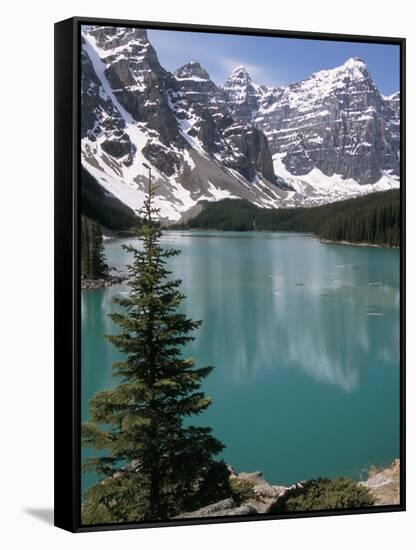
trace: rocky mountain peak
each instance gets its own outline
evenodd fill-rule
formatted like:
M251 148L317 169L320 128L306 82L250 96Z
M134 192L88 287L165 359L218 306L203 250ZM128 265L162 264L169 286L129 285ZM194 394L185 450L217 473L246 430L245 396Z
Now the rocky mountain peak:
M253 84L251 77L245 66L239 66L234 69L229 77L222 87L226 100L230 106L232 112L236 119L244 122L248 122L252 121L253 117L259 106L258 99L261 94L259 86Z
M105 51L113 50L120 47L128 45L130 46L134 44L144 46L149 45L149 43L146 29L134 28L126 28L107 26L109 27L97 26L91 26L91 27L84 29L84 33L93 36L98 47Z
M210 80L210 77L208 73L201 65L198 61L192 61L179 68L174 72L174 76L179 80L197 79L202 80Z
M383 100L384 100L386 104L393 107L399 111L400 109L400 91L398 91L388 96L383 96Z
M230 75L229 80L232 81L236 81L241 80L251 84L252 80L251 77L245 66L241 65L234 68Z
M250 75L245 66L239 66L234 68L230 75L226 81L223 86L224 90L242 90L246 91L248 90L254 94L254 89L252 79Z
M399 175L399 159L398 152L400 143L397 121L397 109L394 101L389 102L382 98L364 61L353 56L334 69L325 69L315 73L305 80L289 85L279 94L262 98L260 107L256 115L256 123L266 134L273 155L278 155L286 169L293 174L303 176L308 174L316 167L327 177L338 175L346 179L350 178L363 185L373 184L381 179L384 173Z
M371 78L368 68L365 62L361 58L357 57L350 57L340 68L342 71L348 73L349 76L356 79Z
M322 87L325 83L329 86L335 85L337 87L341 87L343 82L347 82L351 83L365 81L371 88L375 88L371 75L365 62L361 59L357 57L352 57L348 59L341 65L331 69L325 69L314 73L308 78L298 83L291 84L292 87L296 87L310 83L311 87L318 84Z
M362 70L367 68L367 66L363 59L362 59L358 57L352 57L348 59L347 60L343 65L346 68L357 68Z
M396 120L390 120L391 123L396 126L397 133L400 133L400 127L399 129L400 123L400 90L388 96L383 96L383 100L385 104L388 108L392 109L395 114Z
M384 99L390 101L399 101L400 99L400 91L397 91L392 94L388 96L384 96Z

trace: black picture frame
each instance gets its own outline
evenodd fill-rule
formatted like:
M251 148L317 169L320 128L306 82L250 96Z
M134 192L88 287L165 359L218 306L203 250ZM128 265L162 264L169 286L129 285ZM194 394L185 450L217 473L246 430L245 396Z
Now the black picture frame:
M55 382L55 474L54 478L55 496L55 525L71 532L77 532L201 524L255 521L262 520L402 511L406 510L406 423L405 409L406 391L405 357L406 245L405 225L406 185L406 83L405 68L406 40L402 38L311 32L307 32L141 21L119 20L82 17L74 17L55 24L55 164L54 170L55 216ZM87 24L145 28L152 29L263 36L334 41L357 42L398 45L400 49L400 66L401 184L400 313L400 463L401 489L400 504L353 509L341 509L324 511L291 513L283 516L270 514L196 519L181 519L164 522L108 524L86 526L81 524L80 515L81 502L80 383L80 268L79 245L80 205L79 183L80 179L80 49L81 25Z

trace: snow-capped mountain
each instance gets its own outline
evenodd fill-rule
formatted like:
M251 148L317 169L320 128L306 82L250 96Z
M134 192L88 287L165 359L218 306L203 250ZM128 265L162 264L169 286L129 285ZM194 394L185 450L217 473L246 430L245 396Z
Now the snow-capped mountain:
M253 120L258 112L261 99L263 95L267 93L267 87L254 84L247 70L244 66L239 66L234 69L222 88L227 102L231 109L234 117L249 122Z
M266 208L319 203L399 185L399 96L381 97L364 63L356 59L349 60L339 68L316 73L306 80L283 88L270 88L254 84L244 67L237 67L223 86L217 86L197 61L191 61L171 74L162 67L145 30L110 27L91 27L83 29L81 67L81 100L82 164L104 189L134 210L142 203L148 172L143 163L152 166L152 173L158 185L157 204L164 219L178 220L201 200L217 200L227 197L242 197Z
M381 178L384 171L399 175L399 120L396 111L389 102L384 100L372 80L367 67L361 59L351 58L340 67L315 73L310 78L282 89L272 90L262 98L255 119L258 125L266 134L273 154L284 154L283 161L286 168L294 175L305 175L315 167L328 176L336 174L353 179L361 184L373 184Z

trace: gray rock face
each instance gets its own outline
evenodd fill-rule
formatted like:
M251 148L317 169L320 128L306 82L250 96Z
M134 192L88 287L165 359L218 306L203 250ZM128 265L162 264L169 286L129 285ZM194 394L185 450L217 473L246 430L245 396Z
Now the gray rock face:
M125 121L113 104L109 97L105 92L100 82L95 73L90 60L83 49L81 52L81 108L83 115L81 118L81 135L89 140L91 144L94 144L99 136L104 136L102 143L102 149L110 155L118 159L122 159L127 166L131 163L133 151L133 147L128 135L125 131Z
M183 125L189 124L193 126L187 131L187 135L197 139L205 150L227 167L234 169L249 181L253 181L258 173L270 182L279 184L279 180L275 178L272 159L267 140L262 131L255 128L251 122L241 124L235 122L236 116L231 111L226 93L212 82L208 74L199 63L193 61L175 71L176 86L174 92L170 94L171 104L177 117Z
M252 125L235 123L227 128L224 132L224 136L230 146L231 150L238 151L238 155L235 155L228 160L228 165L238 171L250 181L254 179L257 173L261 173L266 179L273 182L276 181L271 154L268 145L267 139L263 133Z
M146 29L129 29L113 27L99 27L89 30L88 35L96 40L96 44L101 50L100 60L106 64L104 73L118 102L131 116L134 121L145 124L150 129L154 130L156 139L147 141L145 157L160 170L170 176L181 164L180 158L172 152L174 148L183 149L185 142L178 132L177 123L168 104L167 92L172 82L172 76L161 67L154 49L148 39Z
M363 61L357 58L351 58L340 67L315 73L310 78L283 88L271 89L259 95L259 107L254 120L267 136L272 154L280 153L284 164L288 171L295 175L305 175L316 166L326 175L339 174L346 178L351 178L362 184L371 184L379 180L384 171L399 175L399 148L400 142L397 109L399 103L396 97L389 100L384 99L373 82L367 67Z
M239 120L251 123L259 107L259 101L264 90L263 88L253 84L252 80L248 72L244 66L240 66L235 68L228 79L224 84L223 89L226 100L230 106L235 117Z

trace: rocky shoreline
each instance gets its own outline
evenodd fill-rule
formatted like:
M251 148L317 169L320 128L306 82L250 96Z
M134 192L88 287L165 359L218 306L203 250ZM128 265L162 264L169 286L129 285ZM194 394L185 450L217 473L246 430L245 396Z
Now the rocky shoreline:
M242 473L238 474L229 466L231 472L229 480L250 486L250 496L242 502L237 502L232 498L228 498L191 512L184 512L174 519L197 518L224 516L249 515L257 514L268 513L271 507L276 501L289 487L274 485L270 485L263 477L262 472Z
M129 272L125 270L121 270L113 267L109 269L107 277L98 279L81 278L81 290L84 291L108 287L114 284L119 284L129 278Z
M369 477L367 481L360 483L364 486L368 488L375 498L375 505L385 505L400 504L400 460L396 459L388 468L370 470Z
M263 477L261 472L245 473L238 474L230 468L230 479L243 484L251 486L250 495L242 502L237 502L232 498L225 499L191 512L185 512L179 515L175 519L205 518L210 517L246 515L269 513L271 509L288 490L297 487L302 487L303 481L289 487L277 485L270 485ZM374 505L400 505L400 460L396 459L393 463L384 469L377 470L371 469L367 481L357 483L366 487L375 498Z

